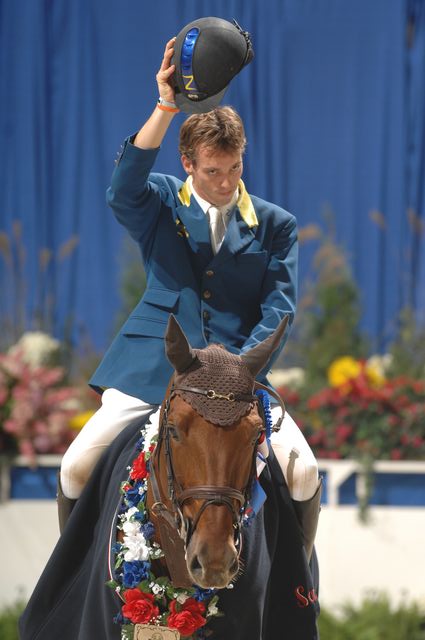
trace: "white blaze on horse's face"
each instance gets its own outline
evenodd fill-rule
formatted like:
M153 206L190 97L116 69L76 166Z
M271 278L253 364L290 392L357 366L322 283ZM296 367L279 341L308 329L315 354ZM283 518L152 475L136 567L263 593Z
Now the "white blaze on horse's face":
M176 396L170 404L169 422L172 432L171 442L173 466L176 482L183 490L191 488L196 494L196 487L217 487L217 492L223 487L235 489L243 495L252 479L252 474L256 441L263 425L256 406L236 423L229 426L217 426L198 415L187 402ZM186 560L188 571L194 583L204 588L224 588L237 576L239 569L240 542L235 527L235 516L238 517L243 506L237 499L230 499L231 505L217 501L206 504L207 500L195 497L185 500L181 509L191 531L186 551Z

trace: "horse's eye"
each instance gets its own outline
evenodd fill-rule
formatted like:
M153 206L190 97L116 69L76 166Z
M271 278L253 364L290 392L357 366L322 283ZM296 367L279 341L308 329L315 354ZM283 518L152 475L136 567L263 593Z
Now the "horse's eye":
M174 440L179 440L179 437L177 427L176 429L175 425L168 423L167 426L167 428L171 436Z

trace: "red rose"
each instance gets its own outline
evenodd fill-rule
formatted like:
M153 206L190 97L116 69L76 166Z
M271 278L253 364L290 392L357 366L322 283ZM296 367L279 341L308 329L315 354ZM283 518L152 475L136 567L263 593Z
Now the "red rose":
M124 595L125 603L122 608L122 613L124 617L129 619L134 623L147 623L159 615L159 609L154 603L154 596L151 594L147 594L142 592L136 588L125 590Z
M201 602L199 602L192 598L189 598L184 604L180 605L174 600L171 602L169 607L171 612L167 620L168 627L177 629L183 636L190 636L198 629L206 624L206 619L202 615L205 611L205 605Z
M145 453L141 452L138 457L134 460L132 468L130 475L131 479L136 480L143 480L147 475L147 471L145 457Z

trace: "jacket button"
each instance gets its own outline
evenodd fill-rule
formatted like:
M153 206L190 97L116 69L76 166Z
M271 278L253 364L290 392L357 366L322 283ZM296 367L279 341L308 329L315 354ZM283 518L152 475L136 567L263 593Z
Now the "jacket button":
M214 271L212 270L207 270L206 272L206 276L211 277L214 275Z
M205 290L203 293L203 298L206 299L210 299L212 294L211 293L209 290Z
M206 310L204 310L203 313L203 318L206 322L207 321L210 319L210 313Z

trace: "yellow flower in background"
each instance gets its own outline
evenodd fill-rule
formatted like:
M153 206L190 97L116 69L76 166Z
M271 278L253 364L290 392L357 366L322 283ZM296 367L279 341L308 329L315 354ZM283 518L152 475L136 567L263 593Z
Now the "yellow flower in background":
M329 383L332 387L340 387L344 385L349 381L358 377L362 370L362 366L359 361L350 356L344 356L337 359L329 366L327 374Z
M94 415L95 411L93 410L87 410L89 411L82 412L77 414L70 419L69 424L70 428L77 431L81 430L90 418Z
M362 374L366 377L367 382L373 387L380 387L386 382L385 371L382 361L382 358L372 357L366 362L359 361L350 356L345 356L337 359L332 363L328 369L328 378L329 384L333 387L342 387L347 384L350 380L354 380Z

